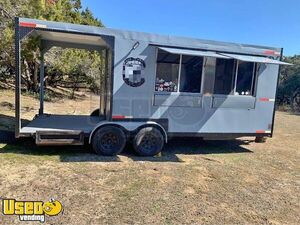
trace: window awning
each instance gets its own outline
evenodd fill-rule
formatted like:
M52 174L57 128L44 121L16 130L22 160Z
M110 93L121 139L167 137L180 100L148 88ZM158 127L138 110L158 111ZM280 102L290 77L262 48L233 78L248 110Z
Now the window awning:
M284 62L277 60L272 59L265 57L255 56L243 55L231 54L219 53L230 58L232 58L243 61L250 62L264 63L269 64L289 65L293 65L292 64Z
M184 49L172 48L164 47L160 47L158 48L169 53L176 54L188 55L193 56L202 56L209 57L222 58L229 59L230 57L223 55L218 54L214 52L206 51L190 50Z

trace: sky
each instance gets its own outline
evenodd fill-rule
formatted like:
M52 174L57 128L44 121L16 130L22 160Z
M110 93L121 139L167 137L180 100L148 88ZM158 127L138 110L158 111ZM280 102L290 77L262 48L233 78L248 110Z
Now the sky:
M300 54L300 0L108 0L82 0L82 6L90 9L97 18L101 20L106 27L127 30L147 32L170 35L182 36L213 40L278 47L284 47L284 55L288 56L296 54Z

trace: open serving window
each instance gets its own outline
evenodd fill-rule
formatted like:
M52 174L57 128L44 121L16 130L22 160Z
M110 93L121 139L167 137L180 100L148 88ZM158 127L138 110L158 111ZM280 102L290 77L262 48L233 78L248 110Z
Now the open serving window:
M155 105L178 106L185 106L186 104L179 100L183 96L191 96L190 99L193 103L192 98L196 98L196 102L200 102L202 94L218 95L214 98L222 98L222 101L230 96L251 97L255 97L256 93L256 86L258 73L260 64L267 64L290 65L281 61L260 56L240 55L234 54L220 53L209 51L192 50L186 49L163 47L158 47L157 52L156 77L155 86ZM255 99L248 98L252 104L245 106L253 109ZM175 100L182 103L178 104L174 104ZM199 106L200 104L191 104L194 106ZM245 97L243 101L248 101Z
M216 60L216 67L214 89L214 96L212 102L212 108L240 108L251 109L255 108L255 102L257 83L260 65L263 64L290 65L289 63L281 62L281 61L265 57L257 56L243 55L231 54L219 53L230 58L230 60Z

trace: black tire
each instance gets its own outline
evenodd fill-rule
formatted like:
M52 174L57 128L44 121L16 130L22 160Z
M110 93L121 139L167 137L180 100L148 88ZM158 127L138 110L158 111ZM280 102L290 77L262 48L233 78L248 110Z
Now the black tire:
M92 139L92 147L94 151L98 154L104 155L107 156L114 156L118 154L124 149L126 142L126 136L123 130L120 128L112 126L106 126L97 130Z
M164 143L164 138L160 130L154 127L145 127L147 128L143 128L140 130L138 132L135 136L133 141L133 145L135 152L141 156L153 156L159 153L163 149Z
M15 137L15 136L14 132L8 131L0 131L0 143L11 144L15 144L17 141Z

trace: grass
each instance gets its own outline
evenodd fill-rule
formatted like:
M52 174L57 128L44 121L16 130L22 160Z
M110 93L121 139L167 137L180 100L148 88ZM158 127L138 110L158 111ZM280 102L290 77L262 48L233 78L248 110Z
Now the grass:
M84 115L88 115L96 109L99 104L99 97L89 92L76 92L76 99L68 99L69 91L62 89L50 89L46 91L45 96L56 96L54 101L49 101L44 103L45 113L54 114L69 114ZM14 109L15 105L14 98L14 91L9 89L0 89L0 130L5 130L14 131L14 118L15 114ZM22 123L25 124L32 120L36 114L38 114L39 107L40 105L37 94L33 95L26 92L22 94L21 99L22 105L21 109L21 113Z
M21 199L47 200L47 198L54 197L63 202L65 208L64 215L56 218L51 218L51 223L65 223L80 224L88 222L92 224L138 223L157 224L180 224L184 223L219 224L280 224L284 223L293 224L298 224L299 195L297 183L299 179L299 141L295 132L299 134L298 124L300 117L279 113L277 117L277 123L275 137L264 144L258 144L245 139L234 141L215 142L211 141L202 142L189 140L171 141L161 156L156 158L141 158L134 156L130 146L118 158L97 156L91 153L87 149L78 147L58 148L37 148L30 142L17 145L0 144L0 157L2 169L0 173L0 181L6 183L1 189L1 195ZM11 217L5 217L2 223L18 222ZM294 134L286 133L285 126L290 127Z
M52 198L62 201L64 208L64 214L57 217L46 217L46 224L300 224L299 210L300 206L299 178L300 170L300 116L277 112L276 117L274 137L263 144L254 143L253 138L245 138L229 141L200 141L196 139L179 139L170 141L160 156L156 157L139 157L135 156L130 145L127 146L125 152L116 157L107 157L94 155L87 147L36 147L32 141L27 141L14 145L0 144L0 160L1 164L0 177L0 196L20 200L39 200L46 201ZM76 102L66 99L64 102L66 109L79 111L79 104L87 105L87 101L83 100ZM25 224L13 216L1 216L0 224ZM30 97L24 96L24 106L36 109L38 103ZM8 107L0 109L0 114L10 118L14 115ZM13 95L9 91L5 100L0 93L0 103L4 101L10 102ZM55 109L60 103L47 103L48 109ZM33 111L24 112L25 119L33 115Z

